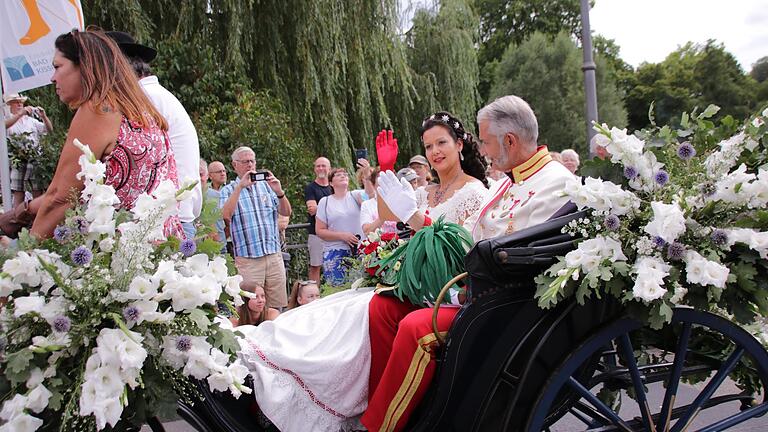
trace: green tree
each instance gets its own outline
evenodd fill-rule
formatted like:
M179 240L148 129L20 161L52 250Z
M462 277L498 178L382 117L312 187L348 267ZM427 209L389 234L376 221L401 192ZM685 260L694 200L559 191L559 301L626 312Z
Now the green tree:
M480 19L480 38L481 42L478 55L481 76L479 90L482 100L488 98L496 68L505 51L510 44L520 44L536 32L548 34L551 38L564 31L578 38L581 30L580 11L580 0L475 0L475 8Z
M552 41L545 35L538 33L518 46L510 46L500 62L491 92L492 98L507 94L515 94L527 100L537 115L539 126L539 142L548 144L554 151L572 147L584 157L589 154L584 119L585 99L581 65L582 57L581 50L567 34L561 33ZM621 127L626 123L626 113L613 74L608 72L608 63L602 57L596 57L597 70L598 108L600 121Z
M670 54L659 64L641 64L635 75L635 84L628 93L626 99L630 129L640 129L649 125L648 112L650 105L654 102L654 115L659 124L677 123L683 111L689 112L696 107L702 109L710 104L715 104L721 107L714 120L730 115L738 119L746 118L757 106L757 85L753 79L744 73L733 55L727 52L722 44L711 40L704 44L688 43Z
M408 61L416 76L433 87L434 100L428 99L420 100L417 105L423 117L439 109L448 110L472 125L480 100L477 87L479 78L476 46L478 39L477 30L478 20L465 0L444 0L438 12L426 9L417 11L413 19L413 26L406 36L408 47Z

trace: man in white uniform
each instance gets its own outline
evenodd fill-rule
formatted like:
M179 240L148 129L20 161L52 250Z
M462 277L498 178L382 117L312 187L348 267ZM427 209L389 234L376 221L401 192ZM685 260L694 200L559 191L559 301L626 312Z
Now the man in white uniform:
M475 241L511 233L546 221L569 201L560 193L573 174L561 164L553 161L545 146L537 146L538 124L533 111L522 98L505 95L478 111L480 151L492 164L492 168L504 172L506 176L494 184L489 198L483 203L481 210L465 221L465 227L472 232ZM432 328L432 310L388 297L376 295L369 304L369 328L371 347L371 364L368 407L360 421L369 430L401 431L406 427L409 417L426 392L435 371L434 346L435 337ZM390 191L381 177L379 191L394 214L414 226L422 226L427 222L424 215L417 211L415 194L409 184L402 182ZM437 318L438 331L446 333L459 308L440 308Z
M131 35L123 32L112 31L107 33L119 46L130 62L140 79L139 83L160 114L164 116L168 124L168 133L177 168L179 180L192 179L197 179L200 157L198 137L194 125L184 107L177 98L159 83L157 76L152 75L149 63L156 57L157 53L154 49L137 43ZM194 238L196 231L194 224L195 219L199 216L202 205L202 189L199 183L192 192L192 197L179 203L179 215L185 234L187 238Z

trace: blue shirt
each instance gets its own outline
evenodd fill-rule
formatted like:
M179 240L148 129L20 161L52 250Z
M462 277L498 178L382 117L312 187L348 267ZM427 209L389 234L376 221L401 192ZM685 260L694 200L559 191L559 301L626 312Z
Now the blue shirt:
M237 204L230 221L230 232L236 257L245 257L256 258L279 252L281 251L277 221L279 201L273 190L263 181L258 181L249 187L241 190ZM219 207L222 208L234 191L237 184L240 180L236 179L220 189Z

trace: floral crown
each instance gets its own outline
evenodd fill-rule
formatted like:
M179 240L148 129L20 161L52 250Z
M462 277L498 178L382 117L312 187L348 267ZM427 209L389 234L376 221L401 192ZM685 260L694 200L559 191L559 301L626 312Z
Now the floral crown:
M428 122L443 124L453 130L457 137L465 141L469 139L471 135L465 131L461 122L450 114L446 112L438 112L424 119L422 124L422 128L427 125Z

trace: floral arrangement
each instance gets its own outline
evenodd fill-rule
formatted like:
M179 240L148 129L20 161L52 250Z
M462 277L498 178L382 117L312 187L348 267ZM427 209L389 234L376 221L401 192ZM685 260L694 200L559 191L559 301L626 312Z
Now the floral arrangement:
M768 109L750 119L741 127L728 115L716 126L711 119L719 109L710 105L702 113L682 114L679 129L657 126L633 135L606 125L596 125L597 139L611 154L610 162L619 165L624 178L616 182L593 178L575 179L568 184L564 192L587 216L571 222L563 231L582 238L577 247L537 278L537 296L540 307L549 308L566 296L575 295L579 302L590 296L607 294L617 299L634 315L658 329L671 320L673 306L684 305L725 315L740 323L754 327L757 318L768 313L768 162Z
M364 270L363 280L355 284L361 286L375 286L379 285L390 286L396 283L396 274L402 264L401 260L397 263L393 264L393 271L383 274L376 274L380 267L380 261L390 256L397 248L406 243L406 240L400 238L396 232L385 230L379 228L368 234L368 236L360 241L358 247L358 256Z
M243 384L248 371L234 356L239 347L232 331L222 328L216 321L217 303L229 308L242 304L241 276L231 276L226 259L214 255L220 246L164 237L164 221L176 214L177 202L185 198L196 182L185 183L178 192L171 181L163 181L152 194L139 196L131 212L114 210L118 201L113 188L103 183L105 168L87 147L74 140L83 153L79 160L85 187L80 195L84 205L69 212L64 223L56 228L52 239L39 243L25 235L19 241L19 250L4 259L0 276L0 295L9 297L0 314L0 338L4 341L0 364L4 372L0 380L3 398L0 431L67 430L123 430L140 425L153 415L174 412L178 398L192 403L198 394L190 378L206 381L212 390L229 391L236 396L251 391Z

